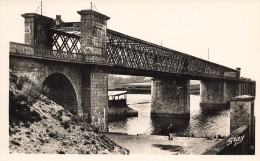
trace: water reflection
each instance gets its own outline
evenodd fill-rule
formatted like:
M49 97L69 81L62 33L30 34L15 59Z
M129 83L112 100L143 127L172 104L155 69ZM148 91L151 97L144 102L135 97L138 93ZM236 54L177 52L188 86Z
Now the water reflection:
M188 118L181 118L169 117L155 116L151 116L151 125L153 128L150 134L155 135L168 135L168 128L171 123L173 126L173 132L176 133L182 133L186 132L187 127L188 129L190 119Z
M139 134L164 135L167 135L167 129L170 124L173 124L174 128L174 132L178 135L194 135L198 137L203 136L219 135L223 136L227 136L229 133L229 109L223 109L215 111L209 111L201 109L199 105L200 97L199 95L191 95L190 100L190 118L182 118L159 116L151 116L150 113L151 109L151 105L150 101L151 99L151 95L143 94L128 94L127 99L128 106L138 111L139 114L138 117L124 118L126 117L109 117L109 132L118 132L132 134L134 135Z

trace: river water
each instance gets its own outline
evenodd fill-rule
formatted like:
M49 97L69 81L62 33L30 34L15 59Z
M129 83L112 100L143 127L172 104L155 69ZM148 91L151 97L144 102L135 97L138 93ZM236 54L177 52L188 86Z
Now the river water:
M199 105L200 99L200 95L190 95L190 118L182 118L159 116L150 116L151 106L151 94L127 94L127 102L128 106L138 111L138 117L131 117L127 118L123 117L109 117L109 123L108 127L110 132L116 132L125 133L133 135L141 134L160 135L167 135L167 129L170 124L173 124L174 128L174 133L179 136L188 135L193 135L197 137L212 136L216 135L227 136L229 135L229 125L230 127L229 119L230 115L229 109L222 110L213 112L204 111Z

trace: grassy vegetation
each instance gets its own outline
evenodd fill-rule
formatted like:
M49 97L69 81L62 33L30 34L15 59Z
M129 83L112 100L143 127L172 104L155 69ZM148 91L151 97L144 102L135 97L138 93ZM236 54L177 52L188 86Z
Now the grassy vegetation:
M34 82L30 80L28 76L19 76L14 73L10 70L9 73L9 108L9 125L13 127L13 126L18 125L22 123L26 126L30 126L30 123L44 119L43 115L43 119L38 112L31 108L34 103L38 100L40 100L46 103L46 104L50 104L50 100L43 96L47 93L47 89L40 86L37 86ZM90 130L92 127L88 124L83 121L83 118L77 115L71 114L68 110L62 109L62 110L56 112L58 113L52 113L52 117L62 122L61 127L62 125L65 129L69 128L69 127L71 123L76 124L84 124L85 127ZM72 119L69 121L64 121L63 123L62 116L62 115L66 115L70 117Z
M41 88L36 86L34 82L30 81L30 79L26 76L18 76L10 71L9 74L10 74L9 95L9 124L12 125L17 125L23 122L24 124L29 126L29 122L31 122L38 121L42 119L38 113L30 108L31 105L35 102L41 98L42 89Z

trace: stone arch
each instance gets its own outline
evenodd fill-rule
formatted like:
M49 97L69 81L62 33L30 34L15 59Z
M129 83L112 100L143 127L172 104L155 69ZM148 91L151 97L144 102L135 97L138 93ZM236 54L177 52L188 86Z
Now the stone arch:
M53 73L47 76L42 82L42 86L46 88L46 96L58 104L62 106L66 109L75 114L77 114L78 106L78 102L76 89L73 84L71 80L65 75L57 72L58 73Z

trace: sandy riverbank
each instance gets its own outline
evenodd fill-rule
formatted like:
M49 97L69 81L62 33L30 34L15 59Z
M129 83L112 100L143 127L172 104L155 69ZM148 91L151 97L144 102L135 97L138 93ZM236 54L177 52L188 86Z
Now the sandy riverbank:
M132 154L157 154L178 155L199 155L211 147L215 144L220 140L215 139L213 140L209 140L205 138L180 137L176 137L172 140L168 140L168 136L148 135L131 135L112 133L105 133L105 135L119 145L129 150L131 155Z

